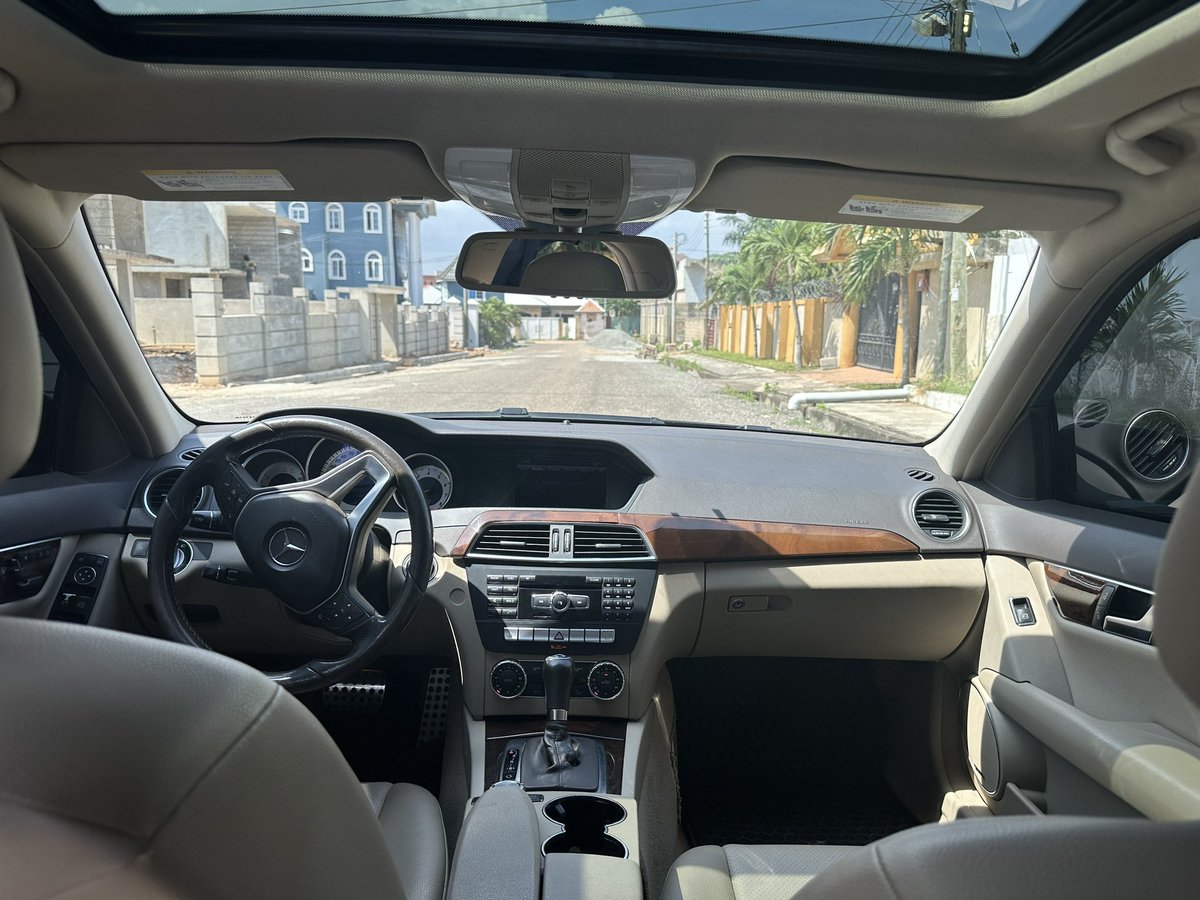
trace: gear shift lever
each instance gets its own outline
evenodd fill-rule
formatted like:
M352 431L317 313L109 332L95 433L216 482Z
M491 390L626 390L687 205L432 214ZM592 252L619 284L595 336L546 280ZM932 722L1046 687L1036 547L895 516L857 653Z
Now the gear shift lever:
M572 658L563 654L557 654L545 658L543 669L547 709L547 719L542 741L548 756L549 771L553 772L579 765L579 750L569 731L569 715L570 693L573 680L574 664Z

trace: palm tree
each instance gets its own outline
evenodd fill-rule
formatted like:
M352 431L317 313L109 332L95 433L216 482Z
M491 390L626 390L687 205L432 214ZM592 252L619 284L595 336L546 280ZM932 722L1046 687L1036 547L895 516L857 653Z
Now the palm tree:
M710 282L708 302L720 302L742 305L752 305L763 289L763 275L758 266L744 254L739 253L726 259ZM758 356L760 351L758 327L754 327L754 355Z
M910 362L915 346L915 329L909 327L908 319L909 297L909 273L919 257L930 249L937 240L936 233L923 229L865 226L830 226L826 231L827 238L832 239L844 228L848 229L856 245L846 263L843 280L845 299L849 302L861 302L872 288L882 279L890 275L899 275L899 290L900 324L904 337L904 347L902 353L901 383L906 384L911 379Z
M1159 262L1124 297L1090 340L1077 365L1080 376L1093 360L1099 365L1110 364L1117 369L1121 396L1130 396L1135 374L1144 367L1151 367L1164 378L1182 371L1196 356L1197 346L1184 321L1186 306L1178 287L1187 274L1175 268L1167 270L1165 262Z
M801 282L826 275L826 267L813 258L814 251L825 241L824 226L816 223L787 220L754 220L742 239L741 249L759 268L765 278L767 290L777 291L782 287L787 293L791 304L795 337L793 356L796 366L802 363L802 330L797 295Z

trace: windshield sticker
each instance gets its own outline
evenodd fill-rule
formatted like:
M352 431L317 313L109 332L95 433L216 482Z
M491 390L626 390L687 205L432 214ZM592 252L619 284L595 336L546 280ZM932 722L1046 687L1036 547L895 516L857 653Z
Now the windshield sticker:
M255 192L293 190L292 186L279 170L273 169L176 169L172 170L143 170L143 174L163 190L175 192Z
M946 203L859 195L853 195L838 212L848 215L957 224L961 223L982 209L980 205Z

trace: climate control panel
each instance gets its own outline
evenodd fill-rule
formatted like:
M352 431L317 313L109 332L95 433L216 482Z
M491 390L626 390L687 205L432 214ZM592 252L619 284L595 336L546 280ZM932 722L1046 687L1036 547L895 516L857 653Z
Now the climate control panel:
M592 569L560 567L525 568L513 565L472 565L467 569L474 614L484 647L498 653L597 652L629 653L633 649L650 606L657 575L652 563L643 567Z
M544 660L504 659L494 665L489 676L492 689L501 699L530 698L545 697L544 673ZM618 664L610 660L602 660L594 662L576 661L571 691L571 698L590 698L603 701L616 699L623 691L625 686L625 673Z

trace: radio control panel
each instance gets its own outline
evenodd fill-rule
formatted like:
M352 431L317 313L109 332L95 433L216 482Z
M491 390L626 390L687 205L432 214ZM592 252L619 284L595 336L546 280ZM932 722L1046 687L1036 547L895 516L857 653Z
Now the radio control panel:
M487 649L505 653L526 650L540 653L558 651L627 653L633 649L650 606L656 578L654 566L593 569L558 567L525 568L518 565L472 565L467 568L471 599L482 642Z

